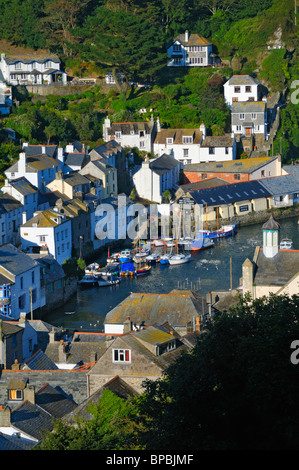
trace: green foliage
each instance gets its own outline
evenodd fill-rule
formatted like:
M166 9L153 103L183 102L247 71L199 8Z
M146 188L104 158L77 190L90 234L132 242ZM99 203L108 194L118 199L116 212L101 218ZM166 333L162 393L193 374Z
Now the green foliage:
M88 451L95 450L125 450L134 448L133 442L136 426L134 418L136 413L135 409L129 400L125 400L117 396L109 390L104 390L102 395L97 404L90 404L87 411L93 415L92 419L84 422L78 418L76 427L58 420L56 421L53 432L45 434L41 444L34 449L38 450L84 450Z
M62 266L66 276L72 278L82 278L85 272L86 264L84 260L79 258L73 257L72 258L68 258L63 262Z
M299 445L299 414L297 404L297 398L299 390L297 367L290 362L291 343L298 338L299 297L275 296L271 294L270 298L262 298L251 302L249 298L241 299L238 305L226 314L220 314L210 326L207 334L203 336L192 352L183 354L167 371L165 378L153 382L148 380L146 391L139 399L139 411L144 427L140 437L147 450L191 450L296 450Z
M262 67L261 71L259 75L261 79L263 79L268 83L271 90L275 92L283 89L285 85L286 81L289 77L288 68L288 61L285 57L286 53L286 49L281 49L277 50L272 50L262 63Z

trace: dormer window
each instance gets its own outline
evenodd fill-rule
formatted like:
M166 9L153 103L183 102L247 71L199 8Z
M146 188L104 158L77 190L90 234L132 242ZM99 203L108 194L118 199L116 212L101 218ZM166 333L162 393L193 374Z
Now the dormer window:
M193 137L191 136L183 136L183 144L192 144L193 142Z
M10 390L9 391L9 400L18 401L22 401L23 399L23 390L17 390L12 389Z
M167 144L173 144L173 138L167 138L166 141Z

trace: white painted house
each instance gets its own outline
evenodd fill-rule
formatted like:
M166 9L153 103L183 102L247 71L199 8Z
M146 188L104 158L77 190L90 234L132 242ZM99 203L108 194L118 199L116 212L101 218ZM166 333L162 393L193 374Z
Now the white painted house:
M220 162L230 160L234 160L236 157L237 146L235 138L230 135L223 136L207 136L202 142L200 149L200 162Z
M138 148L140 151L153 152L153 144L155 129L155 125L153 119L148 122L120 122L112 123L108 117L104 120L103 129L103 138L105 142L112 140L114 140L124 148Z
M185 33L179 35L167 45L167 51L169 60L167 65L173 67L204 67L214 65L214 58L212 52L212 43L198 34L190 34L186 29Z
M248 75L233 75L224 85L224 97L227 104L231 108L232 104L236 102L259 101L261 98L261 87L260 82L256 79Z
M43 153L38 155L29 156L24 152L19 153L19 160L6 170L5 173L6 177L9 181L24 177L34 186L39 189L45 189L46 185L55 179L56 173L62 166L62 162Z
M133 176L134 185L139 196L140 197L153 202L160 203L163 201L163 194L165 190L170 190L177 187L180 177L180 172L182 168L182 164L171 155L163 154L163 155L152 160L147 159L143 162L141 167Z
M65 71L60 70L60 60L56 54L39 54L15 56L2 53L0 63L0 69L6 82L11 85L48 85L57 83L65 85L67 82L67 75Z
M0 245L0 313L16 320L19 319L22 313L29 313L41 307L45 306L45 301L44 292L41 288L40 275L40 266L38 262L34 260L11 244Z
M47 246L49 252L57 261L61 265L67 258L71 258L72 252L72 235L71 220L66 218L64 214L51 209L48 209L37 213L29 220L20 227L20 232L22 247L23 250L33 251L37 247Z
M157 133L154 142L154 154L159 156L171 152L176 160L184 164L189 164L198 163L201 161L200 156L200 150L201 144L206 134L206 129L204 123L201 124L199 128L189 129L160 129L159 118L157 121Z
M37 188L30 183L25 177L22 177L9 181L6 178L4 186L0 189L4 194L8 194L13 197L20 202L23 206L23 212L27 212L26 213L27 218L31 218L38 208L38 192Z
M22 223L23 219L23 214L24 208L20 201L5 192L0 195L0 244L9 243L17 244L19 241L19 227Z

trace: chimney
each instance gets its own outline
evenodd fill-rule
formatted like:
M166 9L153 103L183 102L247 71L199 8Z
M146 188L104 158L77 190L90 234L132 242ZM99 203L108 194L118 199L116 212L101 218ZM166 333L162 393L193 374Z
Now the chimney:
M27 401L28 401L33 404L35 404L35 387L33 386L27 386L24 390L24 402Z
M65 344L64 341L65 340L61 340L59 345L58 348L58 361L61 363L66 362L67 357Z
M25 210L22 214L22 224L25 224L27 221L27 213Z
M196 317L195 327L195 331L200 331L201 329L201 324L200 317Z
M185 42L188 42L189 40L189 33L187 29L185 32Z
M42 154L47 154L46 149L46 147L44 146L42 146Z
M18 359L15 359L15 361L13 365L12 363L11 369L17 371L15 370L20 370L20 366L22 366L18 363Z
M90 355L90 362L93 363L97 361L97 353L92 351Z
M64 149L62 147L58 147L57 154L57 160L63 164L64 164Z
M55 175L55 179L58 180L62 180L63 178L63 174L62 170L58 170Z
M49 333L49 340L50 344L52 344L56 341L55 340L56 333L53 327L52 329Z
M157 118L157 123L156 121L157 125L157 132L160 132L161 130L161 126L159 116Z
M18 167L18 171L21 175L22 176L26 174L26 167L27 159L26 154L25 152L21 152L19 155Z
M10 417L11 415L11 411L9 407L7 406L5 406L5 407L1 405L0 408L0 427L10 427L11 425L11 421Z
M19 324L21 326L25 326L26 320L26 312L22 312L20 313Z
M74 151L74 147L70 142L66 147L66 152L69 153L73 153Z
M206 127L203 120L202 122L199 129L202 134L203 139L207 138L206 137Z
M123 324L123 333L127 333L131 331L132 331L132 322L130 321L130 317L127 317L127 318Z

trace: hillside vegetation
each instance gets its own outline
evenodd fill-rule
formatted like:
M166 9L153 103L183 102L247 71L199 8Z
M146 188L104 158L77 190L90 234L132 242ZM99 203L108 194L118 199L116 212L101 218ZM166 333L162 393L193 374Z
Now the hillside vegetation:
M15 109L4 124L16 130L21 138L34 142L49 141L63 144L72 139L79 139L92 147L101 140L101 125L105 115L109 114L112 120L136 120L141 118L139 111L143 107L148 111L141 119L150 119L151 114L159 117L164 127L196 127L204 120L209 134L220 135L229 131L230 115L223 98L223 83L234 73L255 75L268 89L270 94L278 91L285 96L287 104L281 111L281 125L276 138L274 150L282 152L284 162L297 158L299 150L298 106L290 100L292 83L299 78L298 51L298 30L295 24L294 0L281 1L277 0L179 0L175 2L168 0L0 0L0 23L3 39L11 45L37 51L45 48L58 54L69 74L75 76L102 76L106 70L121 71L126 80L107 94L103 89L96 87L82 95L73 94L65 97L50 97L40 100L16 90L21 106ZM220 58L225 67L214 69L171 70L166 67L167 59L165 45L176 35L186 30L201 34L212 41L215 52ZM149 84L149 88L134 88L136 82ZM279 45L281 49L268 49L268 45Z

